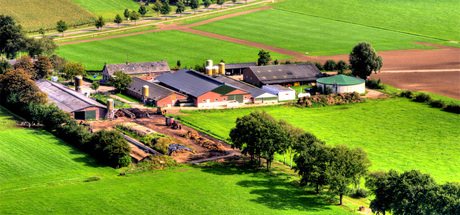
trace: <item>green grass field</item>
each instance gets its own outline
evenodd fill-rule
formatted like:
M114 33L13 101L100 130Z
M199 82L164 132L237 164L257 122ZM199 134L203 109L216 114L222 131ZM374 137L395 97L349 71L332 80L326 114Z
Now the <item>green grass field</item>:
M77 4L89 11L98 16L103 16L105 20L109 20L112 22L116 15L119 14L124 19L123 13L125 9L133 10L138 11L140 7L140 4L132 0L100 0L96 1L90 0L70 0Z
M69 0L45 0L47 1L39 0L0 0L1 14L12 16L18 23L22 25L24 30L29 31L36 31L41 28L48 29L55 28L57 21L62 19L69 25L79 25L93 22L95 16L88 11Z
M460 150L460 115L446 112L436 108L431 108L427 105L414 102L402 98L382 101L370 101L366 103L337 106L332 106L321 108L301 108L277 106L273 107L260 107L259 110L265 110L276 118L285 120L296 126L314 134L330 145L344 144L350 147L361 147L366 151L373 164L371 170L384 170L395 169L399 171L417 169L430 174L439 182L452 181L460 182L460 158L457 154ZM190 115L180 115L180 120L198 125L203 131L209 131L224 138L229 138L229 130L235 126L236 117L248 114L256 109L250 109L191 111L182 111ZM282 160L280 155L277 160Z
M104 40L60 46L59 55L71 61L82 62L87 70L102 70L104 63L110 64L125 63L128 57L130 62L143 62L164 60L168 61L172 68L178 60L180 59L183 67L193 67L198 64L203 65L207 59L212 59L217 62L223 59L228 63L249 62L256 62L258 58L258 53L259 49L234 43L219 40L189 33L177 31L163 31ZM283 59L289 59L294 57L279 54L271 52L272 58Z
M409 0L337 0L333 1L329 0L286 0L272 5L282 9L319 17L362 25L402 32L441 39L449 41L460 41L460 13L458 12L460 5L458 0L419 0L415 1Z
M377 51L412 49L432 49L433 47L426 46L410 43L413 42L420 42L441 43L442 41L430 38L359 25L310 16L288 11L276 9L269 9L226 19L194 27L196 29L269 45L283 48L303 53L307 52L311 55L316 56L322 56L342 54L349 54L353 47L355 45L362 41L370 42Z

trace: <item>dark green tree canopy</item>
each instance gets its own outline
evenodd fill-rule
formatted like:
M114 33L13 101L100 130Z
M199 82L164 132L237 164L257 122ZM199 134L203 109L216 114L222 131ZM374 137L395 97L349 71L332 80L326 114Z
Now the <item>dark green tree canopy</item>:
M217 4L220 5L221 5L221 10L223 7L224 2L225 4L225 0L217 0Z
M203 3L205 8L210 8L208 7L212 4L211 0L203 0Z
M102 16L99 16L97 20L96 18L95 25L97 28L97 29L101 28L101 30L104 25L105 27L105 21Z
M59 32L63 33L63 37L64 36L64 32L68 29L68 26L65 21L61 20L60 19L57 23L56 27L58 31Z
M124 16L127 20L130 16L130 12L129 9L125 9L123 15L124 13Z
M114 72L114 74L115 77L111 77L109 81L116 89L120 91L124 91L129 84L133 81L130 75L122 72L123 71L118 71Z
M259 58L258 60L258 64L259 66L268 65L271 60L271 57L269 51L261 50L260 50L258 54Z
M11 64L6 60L2 58L1 60L0 58L0 74L3 74L8 70L13 68Z
M192 10L193 9L194 11L199 8L200 5L199 0L191 0L190 5Z
M138 11L141 15L142 16L143 16L147 13L147 9L146 8L144 5L141 5Z
M114 23L117 23L118 24L118 28L120 23L121 24L123 21L120 15L118 14L115 16Z
M34 68L36 72L36 73L35 77L32 78L36 80L40 79L44 79L48 78L51 74L52 72L51 70L53 69L51 61L47 56L42 55L38 55L38 57L37 59L34 63Z
M323 68L327 71L332 71L336 70L336 66L337 66L335 61L333 60L327 60L324 65Z
M153 10L159 15L161 8L162 8L162 4L160 0L156 0L152 7Z
M163 15L167 15L171 12L171 8L169 4L169 0L165 0L165 1L160 9L160 13Z
M64 72L67 79L73 80L74 77L78 75L80 75L82 76L86 74L86 70L84 66L83 66L81 62L78 63L74 62L70 62L66 63L62 70L62 72Z
M21 25L16 25L16 23L11 16L0 15L0 53L5 53L7 58L11 59L16 57L18 52L22 50L26 46L27 40L25 35L22 31Z
M337 70L342 73L343 71L348 70L349 66L348 65L345 61L341 60L337 63L336 70Z
M184 12L185 10L185 6L182 0L178 0L176 4L176 13L180 14Z
M140 14L136 11L134 11L134 10L130 12L130 19L135 21L135 25L137 24L137 20L140 18Z
M349 61L351 68L352 74L357 77L364 79L371 75L372 71L376 72L381 70L383 63L381 56L377 55L375 50L370 43L362 42L355 46L349 56Z
M129 156L130 152L130 148L128 144L124 138L123 135L116 131L111 131L101 130L91 135L88 141L88 144L94 146L94 150L90 153L97 157L101 157L105 159L99 159L105 162L103 163L112 167L121 167L126 165L124 162L124 157Z

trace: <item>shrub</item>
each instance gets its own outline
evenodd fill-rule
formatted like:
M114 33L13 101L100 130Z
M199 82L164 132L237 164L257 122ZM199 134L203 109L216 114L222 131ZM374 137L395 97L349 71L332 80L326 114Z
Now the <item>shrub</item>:
M335 61L333 60L327 60L324 65L324 70L328 71L332 71L336 70L336 66L337 66Z
M357 198L365 198L369 196L369 192L366 190L362 188L358 189L357 189L355 193L352 194L352 197Z
M430 106L432 107L441 108L445 108L446 106L445 102L441 100L431 100L429 103Z
M321 71L324 70L324 69L321 63L319 62L314 62L315 66Z
M87 179L83 182L90 182L94 181L98 181L101 179L98 177L91 177Z
M345 61L341 60L337 63L336 69L336 71L337 69L339 74L343 74L343 71L348 70L349 66Z
M423 103L424 102L428 102L432 99L431 98L428 94L422 93L420 93L416 95L414 99L414 101Z
M450 103L452 104L447 105L444 109L444 111L455 113L460 114L460 105L458 104Z
M370 88L371 89L383 89L385 88L383 84L381 84L381 79L377 80L373 78L369 80L366 80L366 84L365 82L366 87Z
M332 89L328 87L326 87L324 93L325 95L329 95L333 93Z
M404 91L400 93L400 97L405 97L411 99L413 98L413 93L411 91L407 90L408 91Z

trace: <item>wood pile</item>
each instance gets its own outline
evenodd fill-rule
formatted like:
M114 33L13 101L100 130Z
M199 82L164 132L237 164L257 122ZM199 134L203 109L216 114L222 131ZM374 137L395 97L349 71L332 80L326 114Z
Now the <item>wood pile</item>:
M197 131L189 131L183 136L186 138L188 138L194 140L203 147L208 149L212 151L217 151L221 152L226 151L226 150L220 142L215 142L208 139L200 136Z
M128 108L130 109L125 109L127 110L133 114L135 114L133 115L137 118L150 118L150 115L148 113L137 108Z

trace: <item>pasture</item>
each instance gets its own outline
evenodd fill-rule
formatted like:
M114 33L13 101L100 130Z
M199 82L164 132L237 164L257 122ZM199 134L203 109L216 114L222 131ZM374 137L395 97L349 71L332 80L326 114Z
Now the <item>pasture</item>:
M98 16L103 16L107 21L108 19L111 23L117 14L118 14L124 19L123 13L125 9L133 10L138 11L140 7L140 4L132 0L101 0L97 1L89 0L70 0L75 3L79 5L94 14ZM147 8L150 12L149 7Z
M370 42L377 51L413 49L434 49L430 47L411 43L414 42L421 42L440 43L443 41L426 37L406 34L388 30L342 22L298 13L284 10L280 10L275 8L242 15L221 20L203 25L191 27L195 29L273 46L303 53L308 52L309 55L316 56L323 56L345 54L349 54L353 47L355 45L362 41Z
M168 61L171 68L175 66L177 59L181 61L182 67L193 67L198 64L203 65L207 59L212 59L217 62L223 59L227 63L257 62L259 49L247 46L184 32L178 31L162 31L117 38L81 43L60 46L59 55L71 61L82 62L87 70L103 70L104 63L111 64L125 63L128 59L132 63L164 60ZM273 53L271 53L273 59L289 59L294 57Z
M283 119L298 127L312 133L330 145L344 144L350 147L361 147L366 151L373 165L370 170L384 170L395 169L399 171L417 169L432 175L437 182L443 183L447 181L460 181L460 158L457 154L460 150L460 115L446 112L436 108L432 108L425 104L410 101L404 98L398 98L380 101L369 101L365 103L319 108L300 108L285 106L262 107L245 109L221 110L181 111L187 115L176 116L182 121L195 125L203 131L211 133L224 139L229 138L229 130L235 126L235 119L257 109L261 111L265 110L277 119ZM276 158L281 161L282 156Z
M351 0L341 1L336 0L332 1L328 0L311 0L307 1L301 0L285 0L275 4L279 9L287 10L316 17L320 17L347 23L352 23L360 25L378 28L441 39L448 41L460 41L460 13L458 13L459 3L457 0L419 0L415 1L407 0Z
M47 1L39 0L0 0L1 14L12 16L18 23L22 25L25 31L36 31L41 28L48 29L56 28L56 23L60 20L64 20L69 26L74 25L80 25L90 23L94 21L96 17L88 11L69 0L45 0Z

